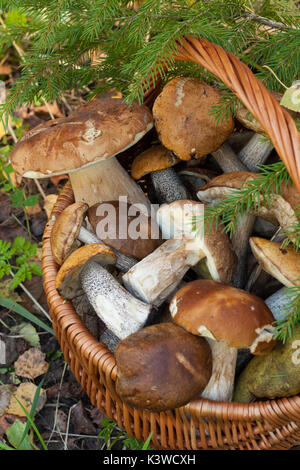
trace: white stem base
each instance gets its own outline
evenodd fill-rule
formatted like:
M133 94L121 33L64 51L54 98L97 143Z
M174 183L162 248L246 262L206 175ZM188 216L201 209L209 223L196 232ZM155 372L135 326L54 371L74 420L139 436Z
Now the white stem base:
M89 206L106 201L118 200L120 196L127 196L127 202L133 204L143 204L146 213L150 214L150 203L139 186L130 176L124 168L119 163L115 157L105 160L101 161L94 165L90 165L75 172L70 173L69 175L76 202L82 201L87 203Z
M206 339L211 347L213 363L212 375L206 387L200 397L218 401L232 401L236 363L238 349L229 347L225 342L216 341L206 337Z

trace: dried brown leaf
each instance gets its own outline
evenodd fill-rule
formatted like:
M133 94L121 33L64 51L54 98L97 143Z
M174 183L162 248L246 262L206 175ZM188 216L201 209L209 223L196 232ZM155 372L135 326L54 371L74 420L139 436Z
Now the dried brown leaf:
M10 403L8 408L7 413L23 417L27 416L22 408L19 403L20 402L28 414L30 413L33 403L34 398L37 388L37 386L30 382L20 383L17 390L13 396L11 396ZM38 401L35 412L39 412L43 407L46 402L46 393L44 389L41 389Z
M27 378L33 379L45 373L48 368L48 364L45 360L45 354L41 352L40 348L33 347L20 356L14 364L15 371L16 375Z

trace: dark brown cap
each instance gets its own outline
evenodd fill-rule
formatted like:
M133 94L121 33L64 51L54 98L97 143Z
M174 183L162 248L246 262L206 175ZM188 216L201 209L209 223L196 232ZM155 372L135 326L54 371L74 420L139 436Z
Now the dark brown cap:
M212 360L210 347L206 341L188 333L176 325L169 323L162 323L144 328L121 341L116 347L115 354L117 369L117 380L116 389L122 400L130 407L155 411L162 411L176 408L184 405L201 394L210 379L212 371Z
M132 163L131 172L132 177L137 180L141 178L145 175L152 172L169 168L181 161L173 155L171 151L160 145L156 145L151 147L136 157Z
M98 238L121 253L138 259L142 259L155 250L162 242L162 238L151 238L151 223L156 223L150 216L139 210L138 205L132 205L122 201L108 201L91 206L88 210L88 219L92 227ZM139 238L133 239L130 230L132 224L140 236ZM124 227L122 222L124 215ZM119 225L120 220L122 225ZM103 222L103 227L100 223Z
M150 111L146 106L135 103L131 106L119 99L111 98L96 99L77 109L67 117L60 118L43 123L26 133L15 146L10 157L11 163L16 173L28 178L40 178L73 172L81 168L111 157L121 152L135 143L149 130L153 127L153 119Z
M170 304L170 310L174 322L194 334L225 342L231 347L240 348L249 348L253 354L267 353L275 344L271 331L274 318L271 312L263 300L247 292L222 283L209 280L197 280L187 284L176 293ZM263 335L263 341L257 339L264 329L267 333Z
M160 140L165 147L173 151L181 160L189 160L193 157L197 159L218 149L222 143L226 140L233 131L234 127L234 120L231 118L219 123L208 113L218 102L221 96L218 90L202 82L198 78L178 77L167 83L160 94L156 99L153 108L153 113L155 124Z
M53 226L50 239L52 252L55 261L57 262L60 266L69 255L74 248L74 242L76 242L79 232L83 222L84 216L88 208L87 204L83 202L78 202L70 205L61 212L57 218Z

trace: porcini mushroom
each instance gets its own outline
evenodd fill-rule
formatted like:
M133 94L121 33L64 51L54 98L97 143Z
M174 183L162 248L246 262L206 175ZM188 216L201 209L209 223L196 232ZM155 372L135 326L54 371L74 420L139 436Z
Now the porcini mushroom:
M186 189L172 167L181 160L173 156L172 152L160 145L156 145L151 147L141 154L137 156L133 162L131 170L131 174L134 179L138 180L149 173L156 197L159 203L171 202L176 200L188 198L188 194Z
M201 393L210 379L212 366L211 352L208 343L204 340L188 333L178 326L171 323L162 323L144 328L129 336L118 344L115 351L117 371L116 391L124 403L133 408L159 412L176 408L184 405Z
M88 220L93 230L101 240L114 249L126 256L139 260L144 258L158 247L162 241L159 229L155 217L151 217L140 210L138 206L129 204L125 201L119 200L96 204L88 209Z
M153 114L156 128L161 142L168 149L173 151L177 157L183 160L198 159L218 149L223 142L227 139L234 129L234 121L230 118L218 124L208 113L218 102L221 96L218 90L202 82L198 78L184 77L176 77L166 84L160 94L156 99L153 106Z
M285 286L287 287L300 286L300 251L297 251L291 246L282 247L282 243L272 241L257 237L250 237L250 246L254 255L264 270L270 274Z
M150 305L146 304L135 298L121 286L118 282L103 266L116 263L116 257L113 251L107 246L101 244L85 245L72 252L60 268L57 275L56 282L56 287L59 293L65 298L71 300L75 297L85 293L90 303L97 314L109 330L121 339L136 331L144 325L149 318L152 308Z
M194 266L202 259L206 259L206 264L213 279L229 283L236 266L236 259L227 236L220 225L216 230L214 226L209 230L203 231L202 222L198 220L197 229L193 231L193 217L201 217L203 213L203 205L195 201L183 200L162 205L157 212L157 219L164 238L170 238L158 248L123 275L123 282L126 288L144 301L158 306L162 304L169 294L174 290L190 267Z
M85 244L103 243L103 241L98 239L96 235L83 226L83 221L88 209L88 205L83 202L78 202L69 205L59 214L54 223L52 228L50 240L53 257L57 264L61 265L74 249L78 248L77 242L79 241ZM116 267L122 271L126 271L137 262L134 258L127 256L114 249L113 250L117 256Z
M146 106L135 103L130 107L119 99L103 97L92 101L77 109L67 117L55 119L41 124L26 133L15 146L10 157L12 166L17 173L24 177L33 178L43 178L68 173L70 178L76 202L85 202L90 206L98 202L109 200L117 200L120 195L128 196L129 202L144 204L145 210L149 210L150 205L142 190L129 175L114 157L140 140L153 126L152 115Z
M249 348L251 353L255 355L266 354L275 346L272 324L274 320L271 312L261 299L246 292L223 283L207 280L197 280L187 284L176 293L171 302L169 307L174 322L193 334L206 337L212 350L213 360L213 367L212 376L207 386L203 392L202 397L220 401L230 401L232 397L237 354L238 348Z

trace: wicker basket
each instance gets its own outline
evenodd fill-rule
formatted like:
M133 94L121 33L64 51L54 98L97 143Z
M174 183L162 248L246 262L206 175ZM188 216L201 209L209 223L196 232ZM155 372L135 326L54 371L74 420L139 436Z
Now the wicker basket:
M54 330L65 358L76 378L88 395L93 405L98 407L105 415L113 420L130 435L140 440L146 440L152 431L151 447L158 449L196 450L201 449L235 449L248 450L271 449L286 449L300 443L300 396L246 404L219 402L202 399L193 400L185 406L171 411L157 413L131 409L122 402L115 389L117 371L114 357L104 344L98 342L89 332L76 313L71 303L63 300L55 288L55 280L58 268L52 256L50 238L53 221L49 220L43 238L43 250L42 261L44 286L48 301ZM296 186L300 190L300 136L291 117L276 101L249 69L234 56L226 52L218 46L202 39L184 38L178 44L178 51L174 59L196 62L217 76L235 93L248 109L258 120L269 136L292 177ZM71 187L69 182L62 191L52 212L52 216L57 216L75 200Z

